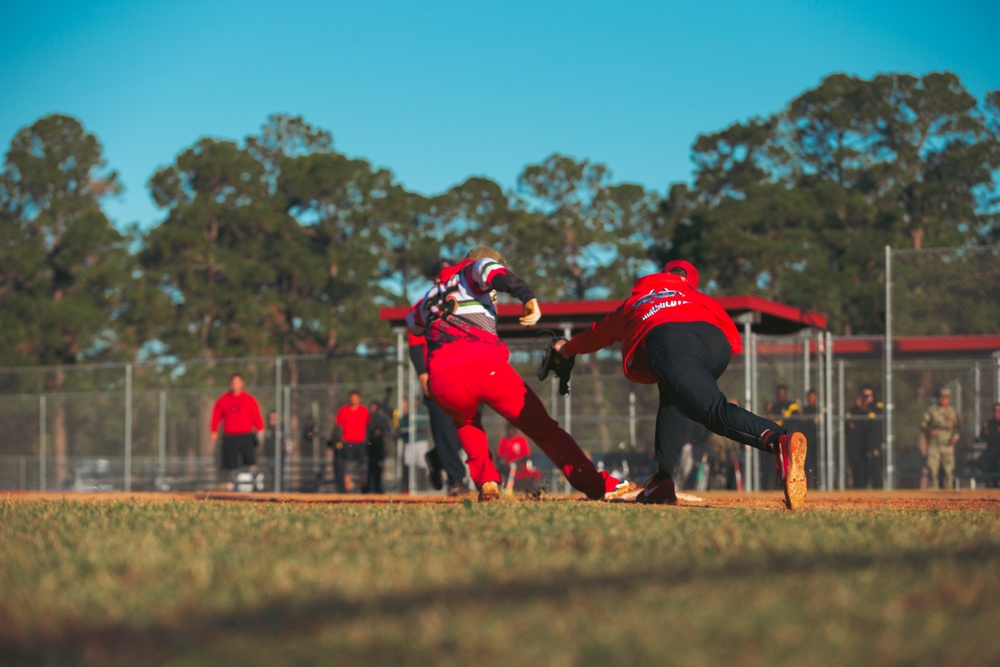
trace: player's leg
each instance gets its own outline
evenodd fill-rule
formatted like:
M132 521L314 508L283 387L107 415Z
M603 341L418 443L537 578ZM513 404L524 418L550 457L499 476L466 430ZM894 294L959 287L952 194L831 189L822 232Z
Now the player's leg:
M534 441L563 473L573 487L581 491L591 498L604 498L604 494L615 489L620 481L605 473L599 472L575 441L547 412L536 394L507 362L497 361L480 364L486 367L490 380L480 385L480 398L505 419Z
M428 401L427 404L432 434L434 439L437 458L447 478L448 488L459 487L465 482L466 468L460 456L461 444L453 420L433 401Z
M717 379L727 367L729 359L728 343L719 328L706 323L673 323L656 327L646 337L646 348L652 372L658 379L662 400L678 408L683 415L714 432L730 439L775 454L774 446L767 434L781 432L781 428L774 422L728 402L717 383Z
M223 435L221 445L221 469L222 473L220 483L227 484L230 488L234 488L234 475L240 464L239 447L239 443L231 436Z
M651 370L660 382L660 388L685 416L730 439L765 451L775 456L778 474L784 488L786 506L790 509L801 507L804 502L806 491L805 460L808 442L801 433L787 434L774 422L728 402L716 382L728 365L730 357L730 345L721 330L711 324L696 322L691 323L672 323L656 327L647 334L645 342Z
M476 387L490 384L491 378L483 372L479 364L465 364L431 368L430 387L439 406L453 419L458 439L467 456L467 463L470 475L477 488L482 489L483 485L490 482L500 484L501 478L491 459L488 438L482 426Z
M941 447L941 463L944 474L944 489L949 491L954 490L954 476L955 460L954 447L946 445Z
M659 472L668 475L672 475L679 458L688 433L691 420L682 413L677 405L673 404L661 388L659 406L657 411L655 429L655 460Z
M929 472L929 489L938 489L940 484L939 479L940 466L941 460L940 449L935 443L928 446L927 460L926 464Z

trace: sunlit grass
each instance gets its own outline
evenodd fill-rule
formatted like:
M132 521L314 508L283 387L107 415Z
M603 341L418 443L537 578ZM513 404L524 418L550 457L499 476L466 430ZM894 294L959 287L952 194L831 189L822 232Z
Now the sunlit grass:
M984 511L763 511L643 507L576 502L427 505L301 505L218 503L0 503L0 657L14 664L129 664L154 657L153 664L613 665L637 661L661 664L985 664L1000 660L1000 513Z

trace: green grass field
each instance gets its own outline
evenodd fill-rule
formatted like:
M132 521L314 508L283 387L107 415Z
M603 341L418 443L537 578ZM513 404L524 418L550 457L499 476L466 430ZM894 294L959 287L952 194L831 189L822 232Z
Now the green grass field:
M0 663L7 665L508 665L929 665L1000 665L1000 513L993 511L816 510L800 512L647 507L566 501L435 505L306 505L200 502L0 502Z

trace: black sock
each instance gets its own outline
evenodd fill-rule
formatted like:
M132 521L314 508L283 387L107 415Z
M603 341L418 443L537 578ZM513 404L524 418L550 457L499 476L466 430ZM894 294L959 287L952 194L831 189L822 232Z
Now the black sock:
M781 434L775 431L767 430L762 434L759 449L776 456L779 454L778 441Z

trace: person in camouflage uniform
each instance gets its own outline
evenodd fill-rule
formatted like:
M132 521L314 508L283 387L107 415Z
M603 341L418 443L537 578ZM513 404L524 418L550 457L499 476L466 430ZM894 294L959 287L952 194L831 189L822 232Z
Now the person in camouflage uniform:
M959 421L957 412L950 406L951 390L942 387L937 394L937 403L926 410L920 424L920 429L926 438L927 447L926 462L930 475L930 489L939 489L939 471L943 468L945 484L944 489L953 489L953 476L955 464L955 446L959 437Z

